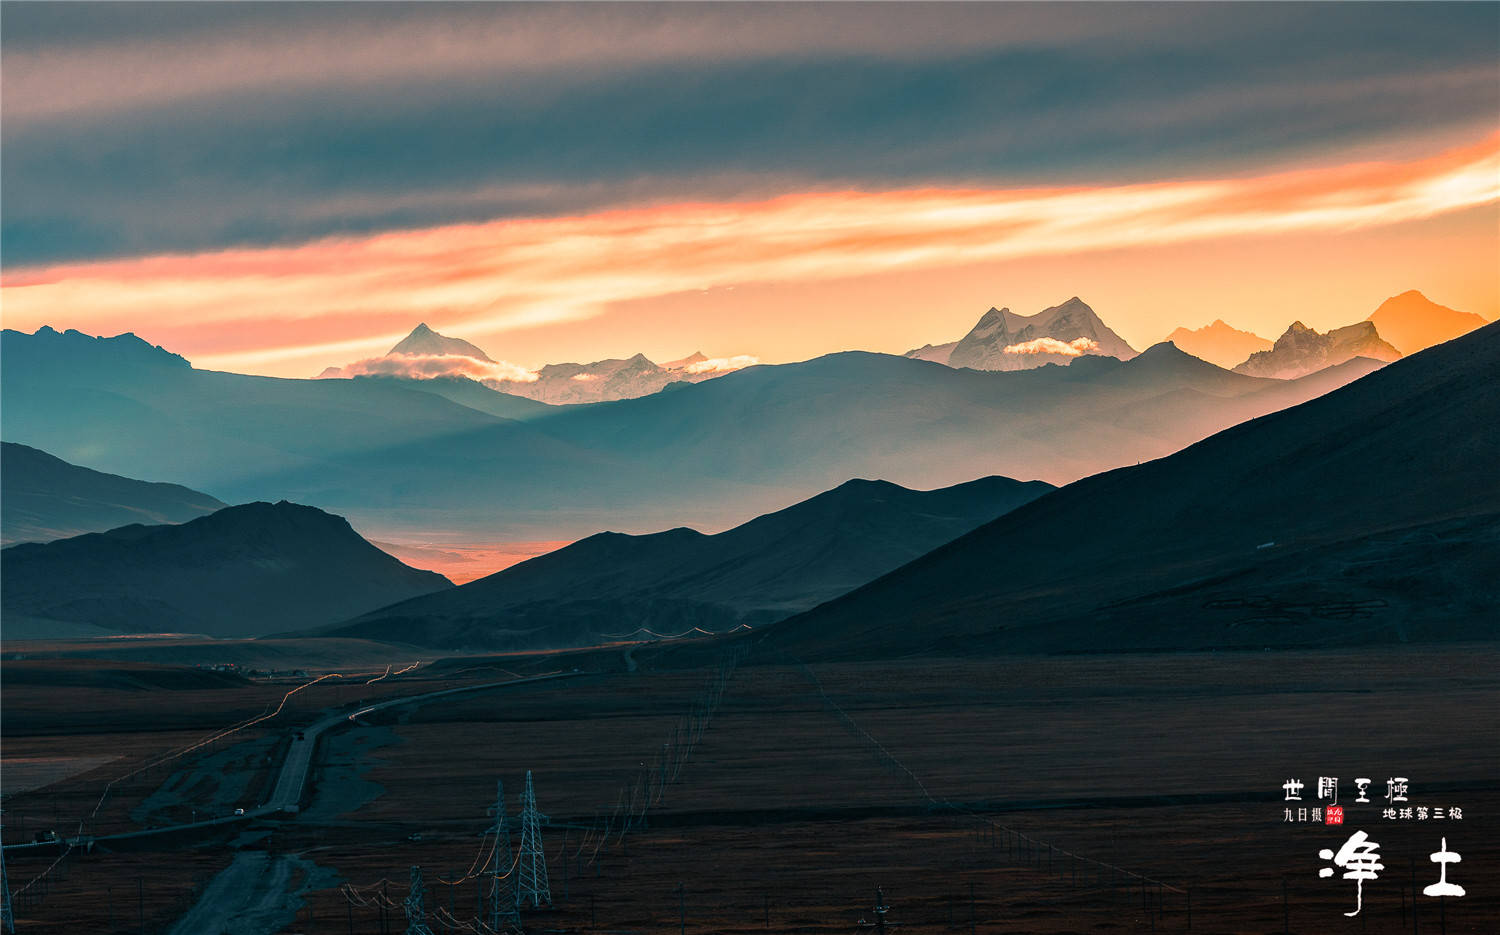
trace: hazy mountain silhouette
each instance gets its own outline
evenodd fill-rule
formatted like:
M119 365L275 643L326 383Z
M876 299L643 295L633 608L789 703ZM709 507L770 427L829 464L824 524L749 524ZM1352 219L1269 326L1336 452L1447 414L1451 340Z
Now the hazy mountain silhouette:
M655 393L675 382L702 382L754 363L753 359L713 360L698 352L680 360L658 365L640 353L625 359L607 359L586 363L550 363L533 372L514 364L500 364L470 342L433 332L424 322L383 357L363 360L343 367L326 367L319 379L380 377L418 384L434 379L445 381L449 385L433 392L508 418L533 416L534 411L519 410L499 401L482 397L454 383L460 380L476 382L494 392L551 405L578 404L634 398Z
M1229 429L1167 458L1090 477L1047 495L846 596L772 627L761 638L764 645L808 658L914 652L1079 652L1148 649L1250 648L1500 637L1500 483L1496 483L1500 417L1500 324L1401 360L1316 400Z
M1236 373L1279 379L1294 379L1358 357L1391 362L1402 354L1381 338L1373 322L1365 321L1320 334L1297 320L1277 340L1271 349L1252 353L1244 362L1233 368Z
M343 518L309 507L284 502L236 505L180 525L133 525L44 544L23 544L0 550L1 600L6 616L29 617L34 631L37 619L81 623L127 632L196 632L220 637L250 636L326 623L406 598L452 587L443 576L406 566L362 539Z
M604 528L640 533L679 523L721 529L832 487L853 476L879 477L921 490L996 475L1063 483L1107 469L1165 455L1224 427L1308 399L1367 372L1373 364L1358 361L1295 381L1264 380L1231 373L1162 344L1129 361L1084 355L1069 365L1006 373L958 369L886 355L850 351L790 365L756 367L635 399L536 411L524 421L503 418L440 396L461 382L419 390L399 379L287 380L194 370L180 359L155 350L148 364L109 368L96 359L151 348L132 339L7 333L3 340L4 437L115 473L182 483L233 501L292 499L339 511L379 538L399 538L400 530L459 531L491 541L576 539Z
M1087 304L1076 296L1059 305L1051 307L1031 316L1018 315L1007 309L992 308L985 313L971 331L959 341L943 345L929 345L907 352L906 357L971 369L1009 371L1035 368L1050 363L1066 364L1082 355L1106 355L1128 360L1137 352L1107 326Z
M417 390L401 380L303 380L260 377L200 370L129 335L102 339L45 329L33 336L7 330L1 340L5 437L99 469L128 476L157 478L213 491L233 501L294 499L326 505L351 502L376 511L404 501L422 507L421 498L408 497L378 464L378 452L393 445L417 446L431 459L441 457L445 443L485 432L490 460L468 464L468 469L508 483L519 472L586 482L596 474L589 452L568 450L561 442L528 426L443 398L443 384ZM458 490L441 496L445 505L461 503ZM516 406L535 409L531 402L518 399Z
M325 632L451 648L472 647L531 649L593 644L644 627L671 634L697 627L716 632L775 621L844 593L1052 489L1050 485L991 477L935 491L916 491L882 481L854 480L810 499L713 536L682 527L644 536L602 533L451 590L405 601Z
M1273 342L1251 332L1234 329L1221 320L1216 320L1210 324L1194 330L1178 327L1166 339L1187 353L1225 368L1231 368L1244 361L1253 353L1270 350Z
M135 522L154 524L179 523L222 509L225 505L216 498L179 485L140 481L76 466L37 449L7 442L0 445L0 544L8 545L20 542L42 542L110 529Z
M1382 337L1403 354L1410 354L1469 332L1485 324L1485 319L1476 314L1458 311L1432 302L1417 290L1410 290L1385 301L1369 317Z

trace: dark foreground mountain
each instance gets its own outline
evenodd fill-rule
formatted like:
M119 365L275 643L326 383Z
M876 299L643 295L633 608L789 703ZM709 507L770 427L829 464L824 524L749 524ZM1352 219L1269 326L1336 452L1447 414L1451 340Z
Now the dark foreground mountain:
M1052 489L1048 484L991 477L939 490L917 491L882 481L855 480L803 502L712 536L684 528L643 536L602 533L460 587L385 608L323 633L457 648L534 649L593 644L643 628L670 635L697 627L713 632L772 622L844 593Z
M0 602L7 620L26 617L29 631L45 630L40 621L86 624L122 632L192 632L221 637L248 636L295 629L342 619L400 600L452 587L441 575L410 568L363 540L343 518L309 507L283 502L237 505L180 525L156 526L133 525L44 544L23 544L0 550Z
M1500 324L1491 326L1397 362L1317 400L1235 427L1169 457L1087 478L1033 502L846 596L772 627L758 638L764 646L807 658L882 656L912 652L1073 652L1310 646L1357 643L1500 638L1500 431Z
M755 367L637 399L578 406L543 407L463 382L419 389L420 381L369 379L288 380L203 371L132 336L98 339L70 332L4 333L4 436L101 470L186 484L234 502L289 499L335 510L378 539L400 540L404 531L517 541L574 540L606 528L643 533L679 524L722 529L829 489L852 477L877 477L924 490L992 475L1062 482L1170 453L1230 425L1314 397L1377 365L1359 360L1292 382L1232 374L1163 343L1128 361L1090 354L1063 365L1006 373L953 368L887 355L847 352L789 365ZM508 419L494 403L522 403L535 411Z
M185 522L223 508L224 504L212 496L175 484L145 482L76 466L39 450L19 444L0 444L0 546L23 542L45 542L92 532L100 532L132 523L161 524Z

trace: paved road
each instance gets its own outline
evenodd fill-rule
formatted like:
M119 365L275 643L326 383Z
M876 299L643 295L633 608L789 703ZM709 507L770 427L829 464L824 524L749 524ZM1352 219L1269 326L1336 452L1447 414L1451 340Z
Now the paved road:
M320 720L295 736L283 762L282 770L271 797L259 812L293 809L301 802L318 737L331 728L379 711L421 703L455 695L504 687L512 685L573 677L582 673L576 672L558 673L456 688L393 699L364 707L352 714L337 713Z
M303 796L319 736L330 729L376 712L404 706L420 704L456 695L502 688L515 685L570 678L585 674L576 670L571 672L549 674L455 688L391 699L365 707L352 714L340 712L328 715L296 734L284 760L271 796L266 803L241 814L92 838L99 842L127 840L235 823L288 811L295 811ZM47 842L6 845L4 851L58 847L57 842Z

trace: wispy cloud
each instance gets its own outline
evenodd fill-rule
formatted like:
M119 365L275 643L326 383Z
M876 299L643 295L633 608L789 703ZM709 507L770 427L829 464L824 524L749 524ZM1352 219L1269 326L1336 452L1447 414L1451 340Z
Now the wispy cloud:
M729 4L614 5L610 4L395 4L315 5L211 12L180 7L169 15L139 17L140 7L20 8L6 13L6 120L20 122L131 108L157 109L204 97L477 78L497 83L538 74L566 82L623 69L772 60L848 57L918 60L990 49L1053 46L1102 40L1152 45L1173 41L1160 30L1160 13L1144 6L1104 8L1083 16L1042 5L952 6L938 15L919 4L882 3L865 5ZM1179 24L1196 23L1198 38L1244 26L1243 20L1206 9L1181 8L1171 14Z
M757 199L810 191L1009 188L1224 176L1300 164L1363 147L1383 157L1407 154L1492 127L1500 100L1493 39L1500 17L1495 4L617 4L78 4L7 4L0 67L5 119L3 251L9 266L295 243L333 236L540 216L566 217L646 204Z
M517 382L528 383L539 380L537 372L515 364L503 361L484 361L462 355L420 355L400 354L363 359L339 368L330 368L320 375L325 378L349 378L361 376L392 376L419 379L442 377L464 377L481 381Z
M675 204L556 218L501 221L315 242L298 246L67 265L4 274L6 323L22 328L51 323L100 332L130 329L214 366L294 373L330 363L325 345L364 343L370 353L391 340L390 320L440 320L450 331L478 341L516 329L596 317L617 303L741 283L812 282L900 269L932 269L983 261L1310 231L1335 232L1424 218L1500 200L1500 138L1405 163L1367 163L1246 177L1114 186L987 190L932 189L794 194L760 201ZM214 323L246 338L242 347L219 347L207 360L175 337ZM246 323L287 322L283 335L301 334L297 321L316 328L321 340L267 340Z
M1091 339L1083 337L1067 342L1055 338L1044 337L1009 345L1003 348L1003 353L1026 355L1051 354L1072 357L1093 353L1099 350L1099 345Z
M686 365L680 369L689 374L726 373L756 365L760 363L760 359L752 355L735 355L727 358L712 358L694 362Z

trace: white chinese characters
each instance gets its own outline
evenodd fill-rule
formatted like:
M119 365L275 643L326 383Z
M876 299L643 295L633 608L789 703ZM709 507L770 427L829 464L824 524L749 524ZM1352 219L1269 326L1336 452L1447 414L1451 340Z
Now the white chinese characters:
M1362 888L1364 880L1377 880L1379 871L1385 868L1380 862L1379 843L1370 840L1364 831L1355 831L1344 843L1336 854L1330 849L1322 849L1319 853L1320 858L1332 861L1336 866L1344 869L1343 879L1356 881L1356 910L1344 913L1347 918L1358 915L1362 908ZM1333 877L1335 871L1330 866L1319 870L1319 878Z
M1462 857L1458 853L1448 851L1445 836L1439 851L1430 854L1430 860L1440 865L1440 880L1436 883L1427 886L1422 890L1426 896L1433 897L1451 896L1460 897L1465 896L1465 890L1461 886L1447 881L1446 872L1448 864L1460 862Z

